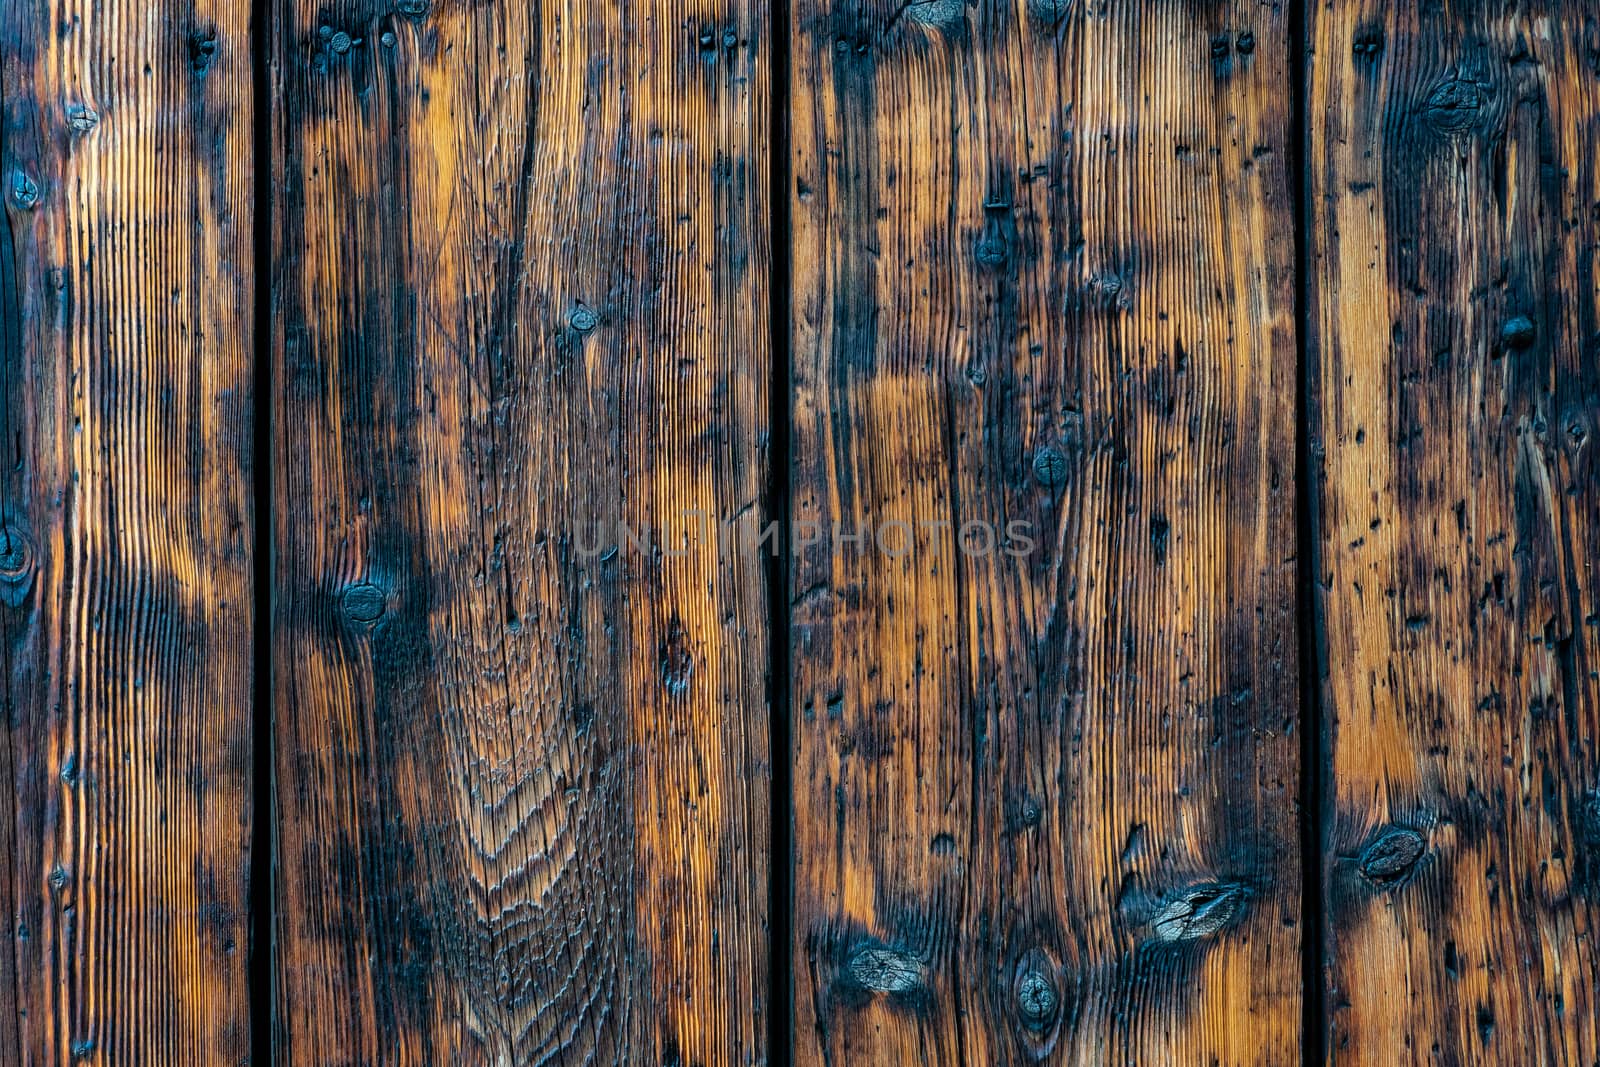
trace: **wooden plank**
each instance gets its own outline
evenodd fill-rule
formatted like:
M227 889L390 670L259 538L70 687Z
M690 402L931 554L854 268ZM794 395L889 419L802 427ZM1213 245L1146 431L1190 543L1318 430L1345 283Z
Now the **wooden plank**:
M295 0L274 10L275 461L278 1018L283 1063L751 1063L765 1058L768 786L765 679L768 617L760 557L730 548L735 532L754 543L762 515L769 371L765 8L758 0L614 5L561 0L503 6L402 0L391 13ZM689 511L705 512L711 534L677 557L683 534L699 530ZM659 550L622 544L619 522Z
M793 17L795 506L799 551L794 576L796 1063L1293 1063L1300 1039L1294 479L1295 348L1292 207L1288 175L1290 43L1285 13L1260 4L875 2L860 5L798 0ZM913 524L914 551L897 557L905 531L887 526L887 550L811 539L812 527Z
M1600 321L1593 261L1600 196L1600 111L1594 20L1582 5L1449 3L1426 5L1317 4L1312 12L1309 105L1311 348L1319 474L1319 590L1331 772L1326 839L1330 1059L1343 1063L1591 1064L1600 1058L1600 966L1594 940L1600 889L1600 698L1595 560L1600 557L1600 492L1594 442L1600 410Z
M0 641L4 650L0 903L7 939L0 979L0 1063L235 1064L248 1061L251 1037L247 978L252 767L252 570L253 176L249 4L220 0L112 7L69 0L38 0L0 6L0 168L5 208L0 233L0 386L6 460L0 478Z

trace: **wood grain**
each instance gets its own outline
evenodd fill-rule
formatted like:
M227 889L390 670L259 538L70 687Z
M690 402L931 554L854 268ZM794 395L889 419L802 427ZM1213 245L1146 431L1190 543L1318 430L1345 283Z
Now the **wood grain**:
M795 508L800 546L794 577L796 1063L1291 1063L1299 1057L1300 1021L1295 484L1295 363L1292 198L1288 175L1290 44L1285 13L1257 3L799 3L793 17ZM914 552L862 549L831 534L912 523ZM986 553L984 528L1032 535L1000 540Z
M7 940L0 971L0 1062L10 1065L103 1064L195 1065L247 1063L251 1037L247 982L251 767L253 174L249 5L225 0L167 3L159 14L140 5L31 0L0 5L0 170L5 206L0 228L0 435L6 458L0 478L0 645L3 649L5 734L0 750L0 904Z
M1310 345L1319 494L1319 590L1331 774L1325 821L1330 1059L1342 1063L1593 1064L1600 1055L1600 964L1594 942L1600 887L1600 701L1596 558L1600 558L1600 490L1593 443L1600 411L1600 321L1593 261L1600 207L1600 30L1586 7L1554 3L1485 4L1455 0L1425 5L1317 4L1312 12L1309 87Z
M769 373L766 11L759 1L595 3L327 5L301 0L276 6L273 34L275 261L275 731L280 863L277 896L279 1059L286 1064L747 1064L765 1060L768 779L765 678L768 616L761 558L732 540L756 541L762 516ZM707 515L708 535L684 550L693 510ZM655 550L624 542L620 522Z

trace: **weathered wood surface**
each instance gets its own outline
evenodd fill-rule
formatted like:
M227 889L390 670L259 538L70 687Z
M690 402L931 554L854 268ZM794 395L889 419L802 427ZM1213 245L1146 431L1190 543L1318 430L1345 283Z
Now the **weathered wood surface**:
M1600 580L1600 292L1600 21L1582 4L1440 0L1422 5L1221 3L911 0L793 0L775 27L764 2L266 4L254 43L249 8L214 0L146 9L25 0L0 7L0 525L5 807L0 813L0 1064L243 1064L272 1045L277 1064L1289 1064L1600 1063ZM252 758L270 740L277 867L270 897L251 898ZM791 708L792 854L772 847L768 686ZM1302 680L1316 705L1313 898L1304 901L1298 823ZM252 677L252 568L271 552L271 679ZM790 508L799 524L779 600L768 603L765 522ZM271 413L271 500L253 501L252 429ZM251 910L270 909L275 945L251 997ZM1295 226L1304 245L1305 358L1296 365ZM771 865L792 863L793 900L767 901ZM254 249L252 196L269 205L271 248ZM790 383L768 349L774 318L790 342ZM1301 673L1296 635L1309 626L1319 663ZM254 544L255 506L271 508L270 544ZM271 109L251 97L257 47ZM1297 504L1317 558L1298 559ZM788 97L769 95L786 45ZM270 253L271 304L252 299ZM771 424L787 383L791 424Z
M1593 263L1600 203L1600 31L1585 4L1455 2L1424 5L1315 4L1310 30L1308 191L1310 312L1319 531L1318 594L1331 774L1324 815L1329 1059L1342 1063L1594 1064L1600 1056L1600 964L1594 939L1600 890L1599 633L1600 481L1596 477L1600 318Z
M0 636L4 657L0 898L7 937L0 967L0 1063L239 1064L251 1053L247 979L251 813L252 409L252 106L247 3L170 4L162 16L61 0L0 5L0 159L5 214L0 230L0 431L7 457L0 480Z
M731 549L729 526L753 542L762 516L769 377L766 10L759 1L273 6L277 896L279 1061L294 1064L760 1063L766 1057L767 615L759 558ZM716 549L590 553L621 521L662 548L709 516Z
M802 525L913 523L917 547L904 557L837 542L802 548L792 577L795 728L795 1063L1294 1063L1301 1032L1298 840L1293 202L1289 174L1290 39L1285 13L1257 3L963 4L957 0L851 5L799 0L793 13L794 514ZM955 549L964 524L1031 524L1036 551L1014 538L985 555L980 527Z

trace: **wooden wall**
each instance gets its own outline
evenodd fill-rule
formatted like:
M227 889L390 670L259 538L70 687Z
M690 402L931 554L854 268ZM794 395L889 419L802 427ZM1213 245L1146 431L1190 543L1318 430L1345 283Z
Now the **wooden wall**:
M1600 466L1600 169L1600 9L1548 0L1380 5L1358 0L626 0L622 3L306 0L132 4L18 0L0 7L0 708L0 906L0 1064L611 1065L1592 1064L1600 1059Z

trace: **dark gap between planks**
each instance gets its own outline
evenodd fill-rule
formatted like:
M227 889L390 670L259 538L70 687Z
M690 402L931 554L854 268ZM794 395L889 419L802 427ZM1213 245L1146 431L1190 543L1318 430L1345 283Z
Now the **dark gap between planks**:
M772 63L770 75L769 149L771 153L769 203L771 276L769 282L770 380L767 523L778 523L778 553L765 558L769 627L769 686L771 773L768 904L769 926L767 1043L769 1064L784 1067L792 1062L793 968L793 868L792 841L793 797L790 643L791 396L792 392L791 311L791 175L787 133L790 101L790 0L772 0L769 10Z
M261 1067L274 1064L274 1019L273 886L275 813L274 809L272 652L273 558L271 372L272 349L271 303L275 262L272 252L272 175L270 65L271 8L268 0L257 0L251 10L253 215L254 276L252 413L253 419L251 470L253 503L252 705L252 803L249 877L250 929L248 969L250 997L250 1062Z
M1302 1061L1308 1064L1326 1063L1327 1018L1324 986L1325 950L1323 920L1323 729L1320 695L1321 676L1318 633L1318 602L1315 595L1317 558L1315 473L1310 429L1315 407L1315 380L1308 359L1310 301L1308 232L1309 211L1307 162L1310 135L1305 108L1308 75L1307 0L1291 0L1288 22L1291 71L1289 168L1294 226L1296 357L1295 464L1296 576L1300 698L1300 840L1302 885L1301 932L1302 972Z

